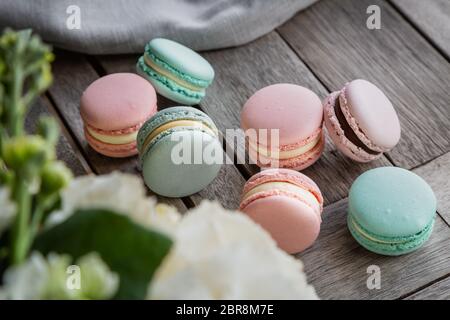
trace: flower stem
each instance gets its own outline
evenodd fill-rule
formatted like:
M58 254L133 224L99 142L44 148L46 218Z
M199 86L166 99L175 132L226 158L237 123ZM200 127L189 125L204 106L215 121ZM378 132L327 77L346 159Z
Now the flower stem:
M29 222L31 207L31 196L28 190L28 185L26 179L22 176L18 174L13 191L13 196L14 200L17 205L17 215L12 232L12 247L11 264L20 264L26 257L28 248L29 226Z
M17 136L23 134L23 107L22 103L21 98L23 87L23 75L22 70L18 65L14 70L14 76L12 84L12 99L10 108L12 109L11 116L11 123L10 121L11 129L11 133L10 131L11 136Z

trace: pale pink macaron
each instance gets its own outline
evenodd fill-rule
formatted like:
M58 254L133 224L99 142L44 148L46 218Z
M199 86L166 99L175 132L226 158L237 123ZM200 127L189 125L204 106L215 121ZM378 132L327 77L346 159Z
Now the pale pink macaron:
M324 147L324 139L322 130L323 114L323 104L317 95L309 89L293 84L275 84L261 89L251 96L245 104L241 113L241 127L245 132L249 142L249 153L250 159L261 167L277 167L301 170L313 164L322 154Z
M399 141L401 132L399 119L395 110L391 103L384 93L377 87L373 84L365 80L358 79L347 83L342 90L331 94L325 99L324 106L324 111L325 125L330 136L338 149L344 154L355 161L362 162L368 162L379 158L383 153L392 149Z
M144 122L157 112L157 99L155 90L150 83L138 75L130 73L115 73L98 79L88 86L81 97L80 112L84 125L84 130L87 141L92 148L101 154L112 157L125 157L132 156L137 154L136 139L137 133Z
M298 253L311 246L318 236L320 229L323 204L323 197L318 187L310 178L296 171L288 169L267 169L251 177L244 186L240 209L243 212L269 232L280 248L289 253Z

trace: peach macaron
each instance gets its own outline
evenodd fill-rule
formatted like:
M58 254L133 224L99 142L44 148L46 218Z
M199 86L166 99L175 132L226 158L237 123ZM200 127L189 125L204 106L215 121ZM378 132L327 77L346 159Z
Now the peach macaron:
M280 248L291 254L300 252L312 245L318 236L320 229L323 204L323 198L319 188L310 178L299 172L288 169L266 169L251 177L244 186L240 207L240 211L247 215L264 229L269 232Z
M102 154L111 157L129 157L137 154L136 138L139 130L143 123L157 112L157 99L155 90L150 83L138 75L130 73L115 73L98 79L88 86L81 97L80 110L81 117L84 123L84 129L86 140L93 149Z
M323 151L325 143L322 130L323 118L323 106L319 97L309 89L297 85L284 83L271 85L260 90L253 94L244 105L241 114L241 127L245 132L249 145L249 158L261 167L276 167L302 170L311 165L319 158Z

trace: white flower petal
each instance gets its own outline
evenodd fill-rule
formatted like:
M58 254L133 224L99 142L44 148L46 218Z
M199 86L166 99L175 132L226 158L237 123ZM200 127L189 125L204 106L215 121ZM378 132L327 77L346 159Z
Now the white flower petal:
M47 225L50 226L60 223L68 218L77 209L97 208L114 210L119 213L125 214L137 223L149 227L155 226L160 227L163 231L170 232L174 226L179 217L179 213L167 206L157 206L155 198L147 196L145 187L140 178L134 175L114 172L108 175L96 176L91 175L79 177L73 180L69 186L62 193L62 209L51 214L47 221Z
M149 289L149 298L166 299L317 299L314 288L307 283L301 262L277 248L270 235L246 216L237 212L229 212L216 203L204 201L200 206L190 211L182 218L175 232L175 243L173 248L157 271Z
M3 280L4 286L2 290L4 297L8 299L19 300L30 300L39 299L43 294L49 278L48 268L47 268L45 259L39 252L34 252L26 262L18 266L11 267L4 273Z

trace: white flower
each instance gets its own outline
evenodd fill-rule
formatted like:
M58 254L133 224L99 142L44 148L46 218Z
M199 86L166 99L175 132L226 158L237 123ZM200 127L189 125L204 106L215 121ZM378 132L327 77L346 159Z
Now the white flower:
M16 208L14 203L10 200L10 194L9 190L5 187L0 187L0 234L9 227L15 215Z
M159 299L318 299L313 287L307 284L302 263L289 255L278 249L269 234L243 214L227 211L215 203L204 201L200 206L187 213L180 222L176 229L174 246L157 271L149 288L148 298Z
M4 287L0 289L0 297L4 299L9 299L20 300L25 299L29 300L42 299L106 299L112 297L117 290L119 282L118 275L111 272L104 262L100 258L95 252L84 256L77 260L77 264L79 268L79 287L73 286L69 286L71 276L77 276L68 271L72 258L68 255L62 255L51 253L45 258L40 252L33 252L27 261L20 265L11 267L7 269L3 277Z
M155 227L170 234L180 216L176 209L166 205L157 205L155 198L151 198L146 195L146 190L141 179L134 175L114 172L108 175L96 176L91 175L79 177L73 180L69 186L62 193L62 209L51 214L48 220L48 225L52 225L60 223L69 217L77 209L95 208L110 209L128 216L137 223L149 227Z
M48 259L44 258L40 252L33 252L29 259L20 265L11 267L6 270L3 278L4 286L3 291L5 298L17 300L18 299L32 299L55 298L66 299L70 297L70 292L65 287L65 272L70 262L70 257L65 255L49 254Z
M3 279L4 286L2 290L2 298L15 299L13 300L22 299L28 300L31 299L36 299L43 295L45 284L48 280L48 272L45 259L40 253L33 253L26 262L18 266L9 268L4 274Z

